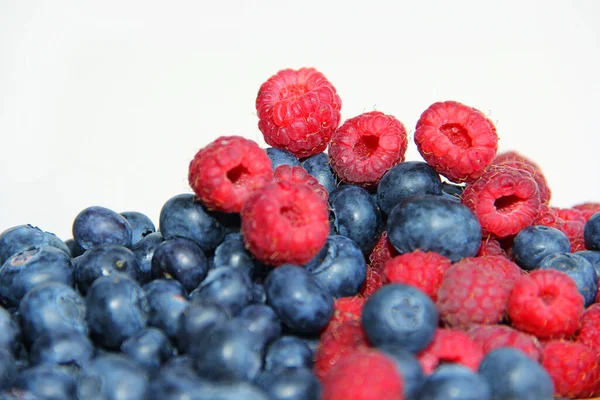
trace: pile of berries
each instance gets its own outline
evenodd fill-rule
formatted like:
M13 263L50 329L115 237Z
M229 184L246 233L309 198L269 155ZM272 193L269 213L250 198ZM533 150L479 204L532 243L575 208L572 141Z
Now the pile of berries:
M454 101L435 102L421 114L413 138L423 160L405 161L408 137L402 121L376 110L341 121L341 98L328 78L313 68L282 70L261 85L256 100L259 128L269 149L241 136L221 136L198 151L189 165L188 178L193 193L176 194L163 204L157 227L145 214L90 206L74 217L72 238L65 240L31 225L14 226L0 234L0 399L385 400L474 400L590 398L600 394L600 203L584 203L568 208L553 207L548 183L537 163L514 151L498 153L498 137L494 124L476 109Z

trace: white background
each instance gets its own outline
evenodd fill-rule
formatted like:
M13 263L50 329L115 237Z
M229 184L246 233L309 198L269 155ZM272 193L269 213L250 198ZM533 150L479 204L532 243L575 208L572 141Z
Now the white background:
M22 223L32 223L65 239L70 237L72 220L86 206L101 205L118 211L135 210L144 212L157 222L160 208L171 196L188 191L187 165L198 149L222 134L239 134L263 143L253 105L260 84L280 69L313 66L322 71L336 87L342 99L342 119L375 109L394 115L405 124L410 135L408 159L420 159L411 135L421 112L438 100L456 100L482 110L497 124L501 150L516 149L540 164L553 190L553 205L566 207L585 201L600 201L598 119L600 107L599 1L311 1L266 1L0 0L0 231Z

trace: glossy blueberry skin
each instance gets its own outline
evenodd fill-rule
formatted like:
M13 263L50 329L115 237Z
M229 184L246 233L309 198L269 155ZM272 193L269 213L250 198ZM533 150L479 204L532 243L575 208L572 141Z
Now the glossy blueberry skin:
M70 238L65 241L65 243L67 246L69 250L69 254L71 258L75 258L78 257L83 254L85 250L83 249L76 243L74 239Z
M265 282L265 288L267 296L267 303L273 308L284 324L292 332L310 334L319 332L326 326L333 314L333 298L327 289L318 282L314 276L303 267L292 265L283 265L272 270Z
M22 252L31 248L37 248L45 246L52 246L64 252L65 254L70 255L69 247L54 234L49 232L45 232L38 228L31 225L18 225L3 231L0 235L0 266L10 257L15 254Z
M183 312L179 318L176 342L181 353L188 353L193 342L202 340L203 335L211 328L227 321L230 317L226 309L219 305L207 302L197 301L192 301L189 305Z
M85 251L84 254L73 260L75 265L75 277L77 288L84 296L90 287L98 277L112 275L117 273L126 275L137 281L142 273L134 253L129 249L120 245L107 243L103 243L95 246Z
M121 245L127 247L131 247L132 243L132 228L127 219L116 212L105 207L99 206L91 206L81 211L76 217L73 223L72 229L73 237L79 246L85 250L102 243L109 243Z
M478 371L488 382L491 388L494 399L522 399L553 400L554 386L551 378L541 365L520 351L514 348L502 347L491 351L486 355L480 364Z
M329 197L329 201L332 217L332 223L335 233L345 236L353 240L364 253L370 252L376 243L382 227L382 221L381 212L372 196L364 189L360 187L352 185L343 185L331 192Z
M251 298L250 302L259 304L267 302L266 301L266 294L265 289L263 284L259 283L253 283L252 287L252 291Z
M329 159L327 153L319 153L305 159L301 164L308 173L316 178L318 182L326 188L329 193L336 189L338 182L329 163Z
M411 353L399 345L383 345L377 348L391 358L395 363L403 378L404 386L404 396L405 400L418 400L418 395L425 380L425 374L417 358Z
M61 370L48 365L41 365L23 370L17 376L13 384L14 388L24 390L38 396L42 399L49 400L61 400L73 398L76 382L75 377Z
M96 353L93 344L85 333L72 331L53 334L49 333L43 334L34 341L29 354L31 365L35 366L40 364L56 366L72 374L76 374L90 362Z
M442 195L442 184L441 179L437 172L425 162L417 161L405 161L395 166L384 174L377 187L377 197L379 206L384 213L389 214L396 204L408 197L415 195Z
M169 199L163 206L160 213L159 222L159 229L162 234L164 240L180 237L189 239L193 241L205 251L210 251L220 244L224 237L225 233L225 228L202 204L193 194L180 194Z
M353 296L357 294L366 279L366 264L365 257L360 249L355 242L345 236L337 235L330 235L327 240L325 245L315 258L304 266L315 278L319 282L329 290L332 296L336 298Z
M8 350L12 355L16 354L20 347L21 337L21 333L20 328L11 315L8 311L0 307L0 350Z
M273 341L268 347L265 354L265 371L275 371L286 368L312 368L313 364L313 355L311 350L304 341L294 336L282 336Z
M190 240L182 238L177 238L163 241L156 250L152 259L152 275L153 279L162 278L174 279L180 282L187 292L190 292L198 286L206 276L208 271L208 264L207 259L203 251L200 247Z
M321 395L321 384L310 369L302 368L288 368L275 371L265 371L256 379L256 385L262 388L270 396L272 400L306 400L319 399Z
M74 282L74 266L69 256L62 251L50 246L45 246L15 254L8 259L6 261L0 269L0 299L7 307L16 307L26 293L35 287L48 282L55 282L64 284L68 286L73 286Z
M398 345L413 353L418 352L426 347L432 340L439 321L435 305L429 297L418 289L412 286L401 284L389 284L382 287L366 300L362 314L362 325L369 340L376 347L384 345Z
M153 372L157 370L168 360L172 357L174 353L173 348L169 339L162 331L156 328L147 328L138 332L124 341L121 346L121 352L127 356L139 366L149 372Z
M250 304L243 309L236 319L244 328L256 334L262 338L265 345L280 337L282 332L282 327L280 319L272 308L265 304Z
M17 375L17 366L13 357L11 353L4 349L0 349L0 391L9 388L12 384Z
M396 205L389 216L387 223L388 238L397 251L401 254L417 250L437 252L455 262L463 258L475 256L479 249L481 242L481 226L475 215L466 206L439 196L415 196L405 199Z
M270 400L274 400L261 389L255 385L245 382L224 382L209 386L205 386L197 395L193 400Z
M148 400L182 400L184 399L197 400L197 394L205 388L206 384L197 375L193 366L194 361L189 356L177 356L168 361L153 377L150 382L146 396Z
M600 279L600 251L586 250L582 250L584 251L580 251L573 253L579 256L583 257L589 261L595 269L597 277Z
M273 170L275 170L278 166L282 165L301 166L300 162L294 154L286 150L272 147L269 147L265 149L268 157L271 161Z
M487 381L482 376L459 364L446 364L439 367L430 375L426 378L419 396L418 400L492 400L491 388Z
M245 306L249 304L252 294L252 283L249 277L243 272L238 269L231 267L222 267L210 271L199 287L190 294L191 299L195 300L208 301L223 306L233 316L238 315Z
M146 236L132 246L132 250L136 257L139 268L139 274L138 279L141 284L148 283L151 279L151 265L153 256L156 250L163 240L160 232L155 232Z
M178 323L180 317L188 305L188 298L185 290L178 281L167 279L157 279L143 286L148 302L148 325L162 330L169 338L174 339L177 337Z
M151 233L157 232L154 224L148 216L140 212L134 211L127 211L119 214L122 216L128 221L132 229L132 245L136 243L144 237Z
M250 277L253 277L254 267L254 261L250 253L246 249L241 234L228 234L220 245L216 247L212 263L212 268L231 267L241 270Z
M513 244L513 253L515 258L515 262L524 270L532 270L537 268L542 260L547 256L551 254L569 252L570 246L569 240L563 232L555 228L538 225L533 225L523 229L515 236Z
M133 280L127 276L115 274L115 275L98 278L90 288L85 299L87 308L87 320L92 339L98 344L108 349L118 349L122 342L144 328L148 321L148 301L142 288Z
M24 343L30 344L41 335L45 333L58 334L73 331L88 334L88 327L86 323L86 305L84 299L71 287L58 283L50 282L32 289L24 297L19 306L19 317Z
M77 400L117 399L138 400L144 400L148 385L148 378L143 369L138 366L124 355L108 353L97 357L79 374L76 390Z
M591 216L586 223L584 229L584 239L587 249L592 250L600 250L600 211Z
M539 267L541 269L554 269L565 273L575 280L579 293L584 297L585 307L587 307L595 302L595 298L598 291L598 277L594 268L590 262L584 257L578 255L575 253L564 252L558 253L550 254L541 261Z

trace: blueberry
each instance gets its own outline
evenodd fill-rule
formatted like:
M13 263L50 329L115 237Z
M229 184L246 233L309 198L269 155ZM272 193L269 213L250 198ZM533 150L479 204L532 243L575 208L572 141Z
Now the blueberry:
M147 328L138 332L124 341L121 346L121 352L126 355L139 366L150 372L158 370L160 366L173 356L173 348L169 339L161 330L154 328Z
M282 332L282 327L280 319L275 312L270 306L263 304L250 304L242 310L236 319L244 328L260 336L263 340L265 345L271 342L280 336Z
M553 400L554 388L552 379L543 367L537 362L515 348L501 347L487 353L479 366L479 372L488 382L492 390L493 398L501 400L519 399Z
M563 232L555 228L538 225L533 225L523 229L515 236L513 244L513 253L515 258L515 262L522 268L526 270L532 270L538 267L543 258L553 253L569 252L570 246L569 240Z
M48 365L42 365L30 368L22 371L18 374L13 384L13 388L24 390L44 400L62 400L74 398L76 379L71 375L61 370Z
M275 170L278 166L282 165L301 166L299 161L294 154L286 150L272 147L266 148L266 152L268 156L271 161L273 170Z
M381 345L378 349L387 355L395 362L396 366L403 378L404 386L404 396L405 400L417 400L419 392L425 380L425 374L417 358L411 353L399 345Z
M34 341L29 354L31 365L38 365L42 364L47 365L57 366L69 373L74 374L78 372L88 364L94 356L95 352L94 347L88 336L80 332L72 331L71 332L53 333L45 333L40 336Z
M442 185L441 178L434 169L425 162L417 161L406 161L395 166L384 174L377 187L377 193L378 203L382 211L388 215L397 203L404 199L414 195L442 195Z
M328 192L332 192L337 186L337 180L329 163L329 159L327 153L319 153L305 159L302 163L302 165L308 173L316 178L320 184L326 188Z
M304 368L289 368L280 370L263 372L256 380L256 385L260 387L274 400L306 400L319 399L321 395L321 384L311 370Z
M115 274L114 276L99 277L89 289L86 297L87 315L87 320L93 340L102 346L109 349L117 349L123 341L144 328L148 320L148 303L144 291L133 279L123 275Z
M107 243L103 243L95 246L85 251L84 254L73 260L75 265L75 278L78 290L85 295L90 287L98 277L112 275L117 273L126 275L137 281L140 279L141 271L135 255L130 249L120 245Z
M198 394L204 389L206 385L197 375L193 367L193 361L190 357L184 356L179 356L173 358L166 363L150 382L147 393L148 400L182 400L186 399L195 400L198 398Z
M21 337L21 332L19 327L11 315L8 311L0 307L0 350L8 350L12 355L16 354L20 347Z
M225 234L225 227L213 216L209 212L193 194L180 194L169 199L163 206L160 212L159 225L159 229L164 239L172 239L178 237L190 239L200 246L205 251L212 250L221 243Z
M326 244L313 260L304 266L315 278L319 282L329 290L333 297L347 297L356 295L364 283L366 276L366 263L365 258L361 250L354 241L344 236L338 235L330 235L327 239Z
M147 235L135 244L133 245L132 250L136 257L140 272L139 277L139 283L145 284L151 280L151 264L154 253L163 240L162 235L158 232Z
M228 267L232 267L240 270L244 272L249 276L252 277L254 268L254 261L250 253L246 249L241 234L230 234L225 237L223 241L215 250L213 261L213 268Z
M4 264L7 259L15 254L19 253L32 248L37 248L45 246L52 246L64 252L65 254L70 255L69 247L55 235L53 233L45 232L38 228L31 225L19 225L8 229L0 234L0 265Z
M72 225L73 237L79 246L85 250L102 243L109 243L121 245L127 247L131 247L132 243L132 228L128 221L122 216L116 212L107 208L100 206L92 206L82 210L76 217Z
M403 346L408 351L415 353L423 349L431 342L438 324L438 313L432 300L420 290L412 286L401 284L387 284L373 294L366 301L362 313L362 325L369 340L374 346L393 345Z
M186 292L179 282L173 280L157 279L143 286L148 302L148 325L161 329L169 338L174 339L177 337L178 323L180 317L188 305L188 301Z
M580 251L573 253L579 256L581 256L585 258L591 263L594 268L596 272L597 277L600 279L600 251L586 250L582 250L584 251Z
M74 280L73 274L74 268L73 264L69 256L62 251L50 246L46 246L29 250L15 254L8 259L6 261L0 269L0 298L4 304L10 307L16 307L26 293L35 287L48 282L53 282L62 283L68 286L73 286Z
M430 375L426 378L419 396L418 400L492 400L491 388L487 381L481 376L467 368L458 364L447 364L439 367Z
M17 366L13 357L11 353L10 353L4 349L0 349L0 391L9 388L12 384L17 374Z
M591 216L586 223L584 229L584 239L587 249L592 250L600 250L600 211Z
M117 399L138 400L142 400L146 398L146 393L148 385L148 378L143 369L138 366L124 355L108 353L95 358L81 373L78 378L76 389L77 400Z
M575 253L564 252L547 255L540 263L539 269L554 269L565 273L571 277L575 282L578 290L583 297L585 302L585 306L587 307L595 302L595 298L598 291L598 278L595 270L591 263L585 258Z
M75 240L71 238L64 241L67 246L69 250L69 254L71 258L75 258L83 254L85 250L80 247L75 241Z
M238 269L231 267L222 267L210 271L205 279L198 288L193 291L190 296L194 300L200 300L213 302L222 306L227 309L230 314L234 316L240 313L243 308L250 303L252 292L252 284L249 277L243 272Z
M265 371L276 371L285 368L312 368L313 362L312 351L304 341L294 336L281 336L270 344L266 350L265 359Z
M288 329L293 332L310 334L319 332L326 326L333 314L333 298L327 289L320 284L312 274L302 267L293 265L284 265L272 270L265 282L265 286L267 297L267 302L276 312Z
M190 303L188 307L182 313L178 320L177 339L177 344L180 352L184 353L188 352L193 342L199 341L203 340L203 336L211 328L219 324L223 323L229 319L229 315L225 308L219 305L206 302L195 301Z
M44 333L57 334L73 331L88 334L88 327L86 323L86 305L84 299L72 288L59 283L51 282L36 287L26 294L20 304L19 311L20 323L25 343L30 344L37 338Z
M395 206L388 218L387 225L388 238L392 244L401 254L417 250L437 252L447 257L453 262L476 255L481 243L481 225L471 210L462 204L444 198L440 196L426 195L424 196L414 196L403 200Z
M120 213L121 217L122 216L128 221L132 229L132 244L136 243L144 237L151 233L154 233L156 230L154 225L150 218L144 214L140 212L134 211L128 211Z
M265 289L263 284L259 283L253 283L252 288L251 298L250 302L253 303L265 303L266 301L266 294Z
M190 292L196 288L206 276L208 269L208 265L206 257L203 251L200 247L190 240L182 238L177 238L163 241L155 251L152 261L152 276L154 279L159 278L165 278L174 279L180 282L186 291Z
M261 389L254 385L246 382L223 382L225 383L216 384L210 387L204 387L203 389L194 400L274 400Z

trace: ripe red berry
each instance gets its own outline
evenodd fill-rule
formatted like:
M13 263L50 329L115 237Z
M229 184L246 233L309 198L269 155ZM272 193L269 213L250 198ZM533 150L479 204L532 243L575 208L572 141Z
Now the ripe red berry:
M489 236L482 240L481 246L478 252L477 256L486 256L491 255L502 256L506 257L507 256L505 251L502 247L500 241Z
M307 184L326 201L328 201L329 194L326 188L322 185L319 182L316 178L308 173L305 169L300 166L293 166L286 164L282 164L275 169L274 174L275 181L288 181L296 183L303 183Z
M589 347L600 351L600 304L596 303L587 308L582 317L581 322L581 326L577 338L577 342L581 343Z
M431 343L422 351L417 356L425 374L429 375L440 365L444 363L457 363L465 366L476 372L479 365L484 356L482 348L480 344L472 339L463 331L445 328L441 328L437 330Z
M350 297L343 297L335 299L334 304L334 313L326 329L332 328L346 321L351 320L360 321L365 299L359 296L354 296Z
M370 266L374 269L378 271L382 272L385 264L388 260L398 255L398 251L392 245L387 236L387 232L383 231L380 236L374 248L370 254L369 257Z
M484 354L501 347L513 347L518 349L536 361L539 361L542 351L542 346L536 337L517 330L507 325L479 325L471 328L467 333L471 338L482 346Z
M586 222L588 221L591 216L598 212L600 212L600 203L596 202L588 202L584 203L581 203L574 206L571 208L581 211Z
M365 281L359 292L359 295L364 298L368 298L379 289L383 286L383 281L382 272L372 267L367 267Z

